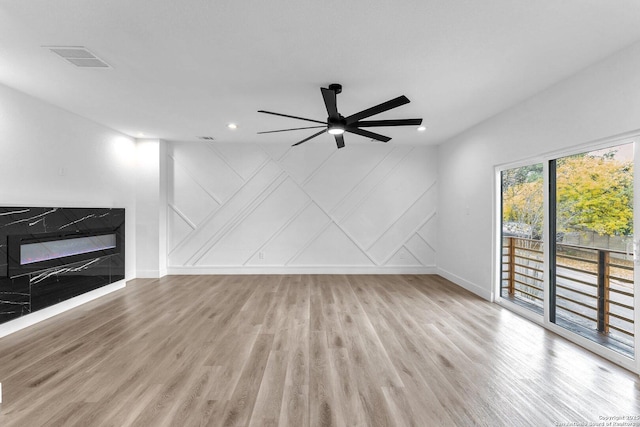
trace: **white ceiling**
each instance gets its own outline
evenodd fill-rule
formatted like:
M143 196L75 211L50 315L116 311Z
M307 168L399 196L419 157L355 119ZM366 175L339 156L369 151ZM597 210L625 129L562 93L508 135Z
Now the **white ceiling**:
M437 144L540 91L640 39L640 0L352 0L348 1L326 0L180 0L0 0L0 82L130 135L193 141L199 135L214 136L218 141L245 142L297 141L315 132L311 130L256 136L257 131L306 126L305 122L256 113L261 109L323 120L327 117L319 88L337 81L344 86L338 98L339 111L345 116L403 94L413 102L374 118L423 118L428 131L420 133L413 128L378 128L377 132L393 137L392 142ZM108 70L75 68L41 46L85 46L114 68ZM346 135L345 142L368 142L358 135ZM233 132L225 126L234 121L240 127Z

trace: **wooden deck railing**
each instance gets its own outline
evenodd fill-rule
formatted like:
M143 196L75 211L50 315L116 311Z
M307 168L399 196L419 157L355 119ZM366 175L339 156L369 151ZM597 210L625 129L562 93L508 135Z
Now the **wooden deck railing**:
M542 308L543 298L543 242L539 240L512 237L504 238L502 268L502 286L510 298L516 298Z
M559 243L556 246L556 308L561 316L574 320L581 319L582 323L591 327L601 333L608 334L613 330L629 337L633 337L634 322L633 317L633 263L630 259L630 255L622 251L598 249ZM543 241L514 237L505 237L503 243L502 282L503 294L541 309L544 300L543 247Z

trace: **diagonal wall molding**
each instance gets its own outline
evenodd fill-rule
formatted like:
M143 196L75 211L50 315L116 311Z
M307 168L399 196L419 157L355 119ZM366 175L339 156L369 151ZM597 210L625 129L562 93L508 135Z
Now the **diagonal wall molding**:
M244 266L253 258L267 247L275 239L281 235L283 231L287 229L295 220L299 218L306 209L313 204L313 200L308 200L304 205L295 212L293 214L269 239L258 247L242 264Z
M284 265L289 265L293 262L317 240L333 223L331 219L327 217L326 223L321 227L319 231L312 236L297 252L284 263Z
M177 167L193 181L197 185L216 202L220 204L224 203L219 198L219 197L214 194L205 187L195 179L195 177L190 174L188 169L180 165L180 163L173 157L170 155L168 156L171 166L172 172L175 177L175 168Z
M167 207L194 229L168 255L169 272L182 274L186 272L325 271L399 272L405 267L407 272L432 272L434 267L429 259L436 250L420 233L429 221L435 221L437 193L436 169L437 147L360 144L354 143L344 151L327 146L271 147L266 151L257 145L234 146L211 143L208 148L221 162L220 176L216 168L207 169L205 180L224 187L226 176L230 176L233 190L217 209L198 223L190 222L170 200ZM198 153L183 142L172 144L170 152L193 165L197 160L187 157ZM407 266L386 265L401 249L412 258ZM197 203L191 194L180 194L181 199ZM236 189L237 180L228 170L243 181ZM340 188L335 187L328 182L340 183ZM326 206L318 202L317 197L325 201Z
M378 264L376 262L358 242L338 223L333 219L329 213L316 203L316 206L326 215L329 221L322 231L326 231L331 225L335 225L362 253L366 257L374 264ZM318 240L323 233L318 233L314 238L309 241L307 245L305 245L305 249L311 246L314 242ZM292 263L304 253L304 251L300 251L299 253L286 263L288 265Z
M414 236L418 236L422 240L421 236L419 236L418 232L422 227L436 216L436 212L434 211L426 218L407 235L397 247L389 248L389 255L383 259L380 263L382 265L386 264L389 260L400 248L404 247L411 252L410 248L405 246L410 239ZM426 241L425 242L430 248L431 246Z
M361 245L361 244L354 239L347 230L342 227L339 223L335 221L331 214L319 204L315 202L315 204L327 217L330 221L325 230L332 224L336 226L344 233L347 238L351 240L356 247L361 251L363 255L370 259L372 263L377 264L376 262L367 252ZM309 193L304 187L299 185L300 190L304 192L312 201L314 199ZM293 258L287 262L287 265L295 261L304 252L300 252ZM307 248L321 236L320 234L310 241L305 246ZM322 163L325 164L326 160Z
M170 209L180 217L186 223L194 230L197 228L197 225L190 220L185 214L181 212L181 210L172 204L173 203L168 202L168 208Z
M398 224L398 223L407 213L409 211L417 205L421 199L431 191L435 187L436 183L435 180L414 202L385 229L380 231L382 232L378 236L366 249L369 250L377 244L392 228ZM416 227L415 234L435 213L435 212L430 215L428 219L422 222L420 226Z
M361 189L369 184L370 188L376 185L380 180L384 179L384 175L377 179L372 175L384 168L384 163L398 150L395 148L386 153L355 186L353 186L349 192L332 208L330 212L333 216L344 204L347 201L357 197L358 200L344 216L348 216L351 211L355 210L371 191L365 192L363 196L359 197L354 196L359 192L363 193ZM393 166L389 170L388 174L393 170Z
M420 234L418 229L418 231L414 234L421 240L429 247L435 252L436 251L436 247ZM425 223L425 226L434 216L435 218L435 211L433 215L433 216L428 219Z
M335 150L320 163L307 177L301 184L301 187L303 187L312 180L325 165L336 155L337 151L338 150Z
M367 188L359 196L355 196L356 192L356 187L353 188L352 192L354 195L349 194L350 198L346 197L332 210L335 212L344 204L344 202L352 197L357 200L343 215L341 218L344 222L369 198L377 186L391 175L399 166L411 153L412 146L406 153L394 161L392 156L400 151L397 148L389 152L376 166L359 184L360 187ZM392 161L388 167L385 161ZM375 176L377 171L377 176Z
M235 175L243 181L245 181L245 179L230 163L223 154L222 154L215 148L213 144L207 144L207 149L211 150L220 160L224 162Z
M286 174L280 173L261 191L232 218L208 241L206 245L203 245L189 261L189 263L194 264L198 263L205 254L210 250L223 238L229 233L241 225L243 220L249 216L266 198L280 187L284 183L287 178Z
M220 230L229 222L233 220L244 208L274 180L282 173L282 172L273 161L267 161L252 177L231 196L227 202L222 205L219 209L208 216L192 234L190 238L180 243L174 250L172 254L169 258L169 265L190 265L189 261L198 254L209 241L214 240L216 236L220 234Z

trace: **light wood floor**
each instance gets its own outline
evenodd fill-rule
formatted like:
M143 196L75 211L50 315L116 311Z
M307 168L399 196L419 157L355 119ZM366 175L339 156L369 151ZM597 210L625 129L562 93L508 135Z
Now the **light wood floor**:
M0 373L4 402L0 407L0 426L199 426L449 426L552 426L556 422L598 422L603 417L640 415L640 382L638 377L493 304L488 303L437 276L180 276L129 282L127 288L0 340Z

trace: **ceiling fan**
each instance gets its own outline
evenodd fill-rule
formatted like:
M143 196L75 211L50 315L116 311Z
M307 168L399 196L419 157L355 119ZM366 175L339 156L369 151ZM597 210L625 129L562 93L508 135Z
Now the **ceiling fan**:
M327 120L322 121L261 110L257 112L317 123L322 125L258 132L258 134L272 133L308 129L323 128L320 131L292 145L297 146L314 138L325 132L334 135L338 149L345 147L343 133L348 132L387 143L392 138L362 129L366 127L397 126L418 126L422 123L422 119L373 120L365 121L361 120L369 117L409 103L409 99L403 95L346 117L340 114L337 108L336 95L342 92L342 86L338 84L332 84L327 88L320 88L328 115Z

